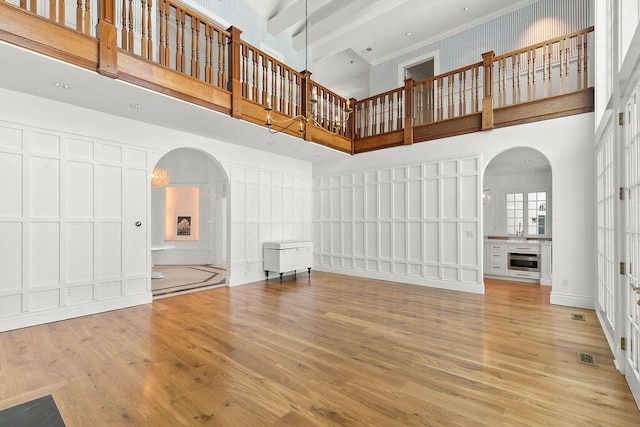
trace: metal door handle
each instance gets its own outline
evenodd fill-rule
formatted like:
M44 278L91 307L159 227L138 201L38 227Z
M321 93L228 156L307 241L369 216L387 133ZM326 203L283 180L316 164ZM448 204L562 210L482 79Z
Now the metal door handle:
M139 227L143 224L139 221L136 221L135 224L136 227Z

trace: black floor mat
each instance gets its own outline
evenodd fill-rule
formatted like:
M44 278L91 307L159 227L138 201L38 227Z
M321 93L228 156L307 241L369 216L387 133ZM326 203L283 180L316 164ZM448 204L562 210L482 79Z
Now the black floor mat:
M65 427L65 424L51 395L50 395L0 411L0 427Z

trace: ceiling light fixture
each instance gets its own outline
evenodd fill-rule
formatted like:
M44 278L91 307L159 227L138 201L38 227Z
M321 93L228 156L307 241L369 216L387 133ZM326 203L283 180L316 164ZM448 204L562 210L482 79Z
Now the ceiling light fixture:
M154 168L151 175L151 183L152 187L156 188L165 187L172 181L167 171L163 169L159 168Z
M58 82L53 82L53 86L54 86L62 90L67 90L71 88L71 86L65 83L57 81Z
M487 205L488 204L491 197L491 190L488 186L484 185L483 186L482 199L482 203L483 205Z
M470 9L468 7L464 7L462 8L461 9L462 12L466 12Z
M136 103L131 103L129 104L130 108L135 109L141 109L144 107L140 104Z
M405 37L406 36L408 37L412 35L412 32L409 31L405 33Z
M270 116L273 110L270 97L267 98L267 104L265 108L266 114L266 121L265 125L271 134L279 133L298 123L299 127L298 131L301 137L305 136L307 124L312 124L316 126L322 127L316 118L318 98L317 87L313 86L311 91L311 95L307 101L309 105L306 115L300 114L294 117L283 120L275 120ZM353 110L350 105L350 101L348 99L346 103L346 108L338 108L341 110L335 115L333 123L333 134L337 134L341 128L346 128L347 123ZM305 70L309 71L308 62L308 0L305 0L305 21L304 25L305 37ZM275 124L280 129L274 129Z

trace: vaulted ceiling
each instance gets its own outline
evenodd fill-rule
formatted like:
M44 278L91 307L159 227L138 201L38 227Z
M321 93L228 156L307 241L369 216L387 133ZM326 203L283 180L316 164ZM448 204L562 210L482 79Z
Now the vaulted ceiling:
M308 47L312 62L311 69L314 79L344 96L360 99L369 95L369 68L445 37L536 1L530 0L308 0ZM274 35L285 32L292 35L294 49L305 50L305 0L243 0L268 19L268 31Z

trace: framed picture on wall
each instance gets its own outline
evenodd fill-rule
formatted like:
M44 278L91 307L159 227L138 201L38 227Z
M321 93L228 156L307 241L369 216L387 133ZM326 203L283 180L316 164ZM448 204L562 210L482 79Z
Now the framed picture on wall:
M191 236L191 232L192 216L177 216L177 221L176 236Z

